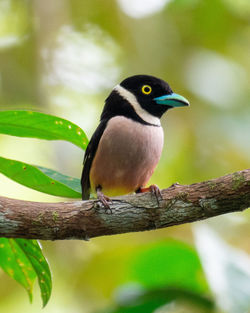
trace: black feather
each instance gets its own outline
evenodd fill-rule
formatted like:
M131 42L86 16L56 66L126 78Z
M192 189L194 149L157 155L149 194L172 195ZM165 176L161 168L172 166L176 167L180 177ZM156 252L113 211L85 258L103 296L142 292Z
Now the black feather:
M105 129L108 121L108 119L104 119L106 120L101 120L101 121L95 132L94 132L85 152L83 164L83 168L81 180L82 190L82 199L85 200L89 199L90 193L90 180L89 176L92 163L96 153L100 140Z

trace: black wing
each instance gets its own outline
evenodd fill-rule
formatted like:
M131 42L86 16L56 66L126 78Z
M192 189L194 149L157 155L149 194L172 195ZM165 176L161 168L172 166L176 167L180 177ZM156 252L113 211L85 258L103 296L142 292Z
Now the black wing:
M108 120L106 119L107 120L102 120L92 136L92 137L89 143L85 152L83 164L83 168L81 180L82 190L82 199L84 200L89 199L90 193L90 180L89 176L92 163L93 160L96 152L102 135L106 127Z

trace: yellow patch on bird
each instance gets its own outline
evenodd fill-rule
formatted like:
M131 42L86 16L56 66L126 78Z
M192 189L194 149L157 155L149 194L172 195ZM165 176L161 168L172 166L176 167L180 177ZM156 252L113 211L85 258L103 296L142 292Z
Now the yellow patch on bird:
M135 191L125 187L116 187L114 188L102 188L102 193L106 196L110 197L114 197L123 195L128 194L132 192L134 192ZM96 193L95 190L95 189L92 185L91 189L91 193Z

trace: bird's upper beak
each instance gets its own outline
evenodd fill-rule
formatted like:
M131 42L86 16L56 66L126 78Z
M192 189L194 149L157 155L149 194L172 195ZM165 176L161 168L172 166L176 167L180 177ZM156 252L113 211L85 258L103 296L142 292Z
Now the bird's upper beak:
M178 94L174 93L166 95L164 95L153 99L157 104L166 105L167 105L171 107L177 107L188 106L190 105L188 100L182 96Z

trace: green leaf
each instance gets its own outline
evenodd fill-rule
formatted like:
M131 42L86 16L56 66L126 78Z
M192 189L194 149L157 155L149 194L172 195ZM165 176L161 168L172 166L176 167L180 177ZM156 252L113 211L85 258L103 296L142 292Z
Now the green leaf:
M80 196L81 198L81 189L80 180L77 178L71 177L60 173L54 170L39 166L35 166L45 174L54 180L59 182L67 186L78 193L78 197Z
M65 119L50 115L42 113L32 111L16 110L10 110L8 111L0 111L0 133L14 136L23 137L29 137L50 140L65 140L70 142L74 144L83 149L86 149L88 142L87 136L82 129L78 126Z
M206 313L210 313L214 312L215 305L213 301L208 298L201 295L188 290L181 289L168 287L169 288L159 288L155 289L145 290L138 286L136 291L134 286L127 285L128 290L123 289L123 293L128 293L124 295L125 302L123 299L122 303L118 303L118 306L113 310L109 313L148 313L155 312L155 310L169 303L173 303L173 301L176 306L179 303L185 303L191 305L193 309L197 309L199 310L194 312ZM179 311L177 310L169 310L172 312ZM134 290L134 295L130 292ZM188 310L183 310L184 313Z
M202 269L200 260L197 253L192 246L176 240L164 240L142 246L133 251L127 264L127 271L125 269L126 283L118 288L115 293L116 297L117 307L110 310L110 313L140 313L138 312L149 313L154 312L159 308L169 303L187 303L199 312L213 312L214 308L214 302L206 296L209 292L205 276Z
M18 282L25 288L29 296L31 302L32 300L32 294L34 281L36 277L38 278L43 304L44 307L50 298L52 286L51 275L48 263L42 253L41 247L36 240L14 239L0 238L0 265L5 272Z
M0 158L0 172L9 178L25 186L41 192L56 196L72 198L81 198L80 181L79 179L70 177L62 174L53 170L38 166L35 166L22 162L1 157Z
M130 262L130 275L128 275L130 281L138 282L147 288L166 287L172 287L185 289L200 293L208 292L208 288L207 284L198 255L192 247L182 242L175 240L165 240L167 241L162 241L142 247L135 253L133 255Z
M27 258L22 252L21 248L16 243L15 239L0 238L0 265L4 271L18 282L27 290L31 302L32 300L32 293L33 285L36 275Z
M51 295L52 286L51 273L47 261L43 255L42 252L41 248L38 241L34 240L16 239L15 240L16 242L22 250L28 259L37 277L41 292L41 296L43 301L43 305L44 307L47 303Z

